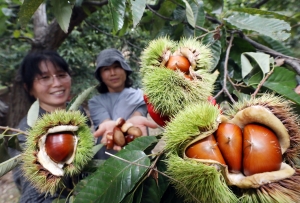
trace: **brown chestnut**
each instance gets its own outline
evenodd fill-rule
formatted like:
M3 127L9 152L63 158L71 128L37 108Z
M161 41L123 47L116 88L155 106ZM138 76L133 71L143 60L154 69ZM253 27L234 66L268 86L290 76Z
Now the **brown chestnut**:
M221 123L218 127L217 131L215 133L216 140L218 144L218 146L228 167L229 172L234 173L240 173L242 169L242 150L243 138L242 131L239 126L229 123Z
M266 127L261 125L255 124L249 124L244 127L244 131L243 136L244 134L243 149L243 171L244 175L249 176L258 173L269 172L279 170L281 166L282 158L281 148L277 137L273 131Z
M127 144L133 141L136 137L133 135L129 134L125 136L126 144Z
M124 119L120 117L120 119L119 117L116 121L116 126L120 128L124 125L126 121L124 120L126 119Z
M114 143L113 138L113 134L114 133L110 132L108 133L107 133L106 137L107 141L106 145L106 149L113 149Z
M176 70L178 69L183 72L186 73L190 72L189 71L190 65L190 61L184 56L177 55L175 56L170 56L170 57L166 65L167 68L172 70Z
M123 133L119 127L114 127L113 132L113 140L115 144L122 147L126 144L124 135Z
M194 143L187 148L186 152L185 152L187 157L191 158L202 159L207 159L214 160L220 163L225 165L225 162L223 157L219 149L216 141L213 135L211 135Z
M127 134L133 135L134 137L138 137L142 136L142 132L140 128L135 126L133 126L129 128L128 127Z
M72 155L74 151L75 142L73 133L68 131L69 132L63 132L48 134L45 143L45 150L47 154L54 162L58 163L67 161Z

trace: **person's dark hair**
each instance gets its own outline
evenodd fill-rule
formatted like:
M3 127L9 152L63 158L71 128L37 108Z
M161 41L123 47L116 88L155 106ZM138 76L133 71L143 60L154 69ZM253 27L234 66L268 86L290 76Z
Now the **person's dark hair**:
M109 91L105 83L101 81L101 78L99 82L99 83L96 88L99 93L105 93L109 92ZM132 87L133 83L133 82L129 76L132 73L128 71L125 71L126 73L125 87L127 88ZM98 69L98 75L99 73L100 69L99 71Z
M70 75L70 71L69 67L67 63L56 51L48 50L43 50L45 51L40 51L30 52L25 56L20 66L18 74L20 79L20 81L26 88L25 90L28 94L30 101L35 101L35 98L29 94L33 86L34 80L37 75L41 74L40 68L39 67L41 62L44 61L48 61L52 63L56 68L61 69L66 72Z

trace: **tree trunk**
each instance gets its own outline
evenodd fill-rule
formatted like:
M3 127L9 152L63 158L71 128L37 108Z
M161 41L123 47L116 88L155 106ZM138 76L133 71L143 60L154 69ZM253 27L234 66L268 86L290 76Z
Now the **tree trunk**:
M21 119L26 115L28 110L31 105L31 104L29 101L21 83L17 81L14 81L14 83L12 87L11 87L9 99L10 99L9 106L10 106L7 121L7 125L11 127L17 127L18 124Z

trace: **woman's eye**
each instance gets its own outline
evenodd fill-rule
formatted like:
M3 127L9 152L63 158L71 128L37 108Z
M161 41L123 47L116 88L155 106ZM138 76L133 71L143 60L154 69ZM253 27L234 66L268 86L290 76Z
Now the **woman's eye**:
M57 77L64 78L68 76L68 74L66 73L61 73L57 75L59 76Z
M41 79L46 80L50 78L50 76L42 76Z

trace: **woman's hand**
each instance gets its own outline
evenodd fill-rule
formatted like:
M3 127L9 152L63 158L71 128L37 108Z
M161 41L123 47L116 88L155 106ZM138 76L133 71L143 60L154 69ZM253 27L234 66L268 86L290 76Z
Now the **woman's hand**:
M158 126L154 121L150 120L145 117L141 116L134 116L129 119L125 122L132 123L134 127L135 126L140 128L142 132L142 135L147 135L147 128L145 127L155 128L159 127ZM96 137L103 136L101 143L106 145L107 143L107 134L109 133L113 133L113 130L116 125L116 121L111 120L107 120L105 121L99 125L98 129L94 132L94 136ZM121 150L121 146L115 145L114 144L113 149L118 151Z
M103 136L101 140L101 143L105 145L107 144L107 134L110 133L112 134L113 132L114 127L116 126L116 122L112 120L107 120L105 121L99 125L98 129L94 132L94 137L98 137ZM117 151L121 150L121 147L117 145L114 144L113 149Z
M128 122L134 124L132 125L140 128L142 132L142 135L147 135L147 129L146 127L152 128L154 129L158 127L158 126L154 121L150 120L145 117L141 116L134 116L130 118L125 122Z

